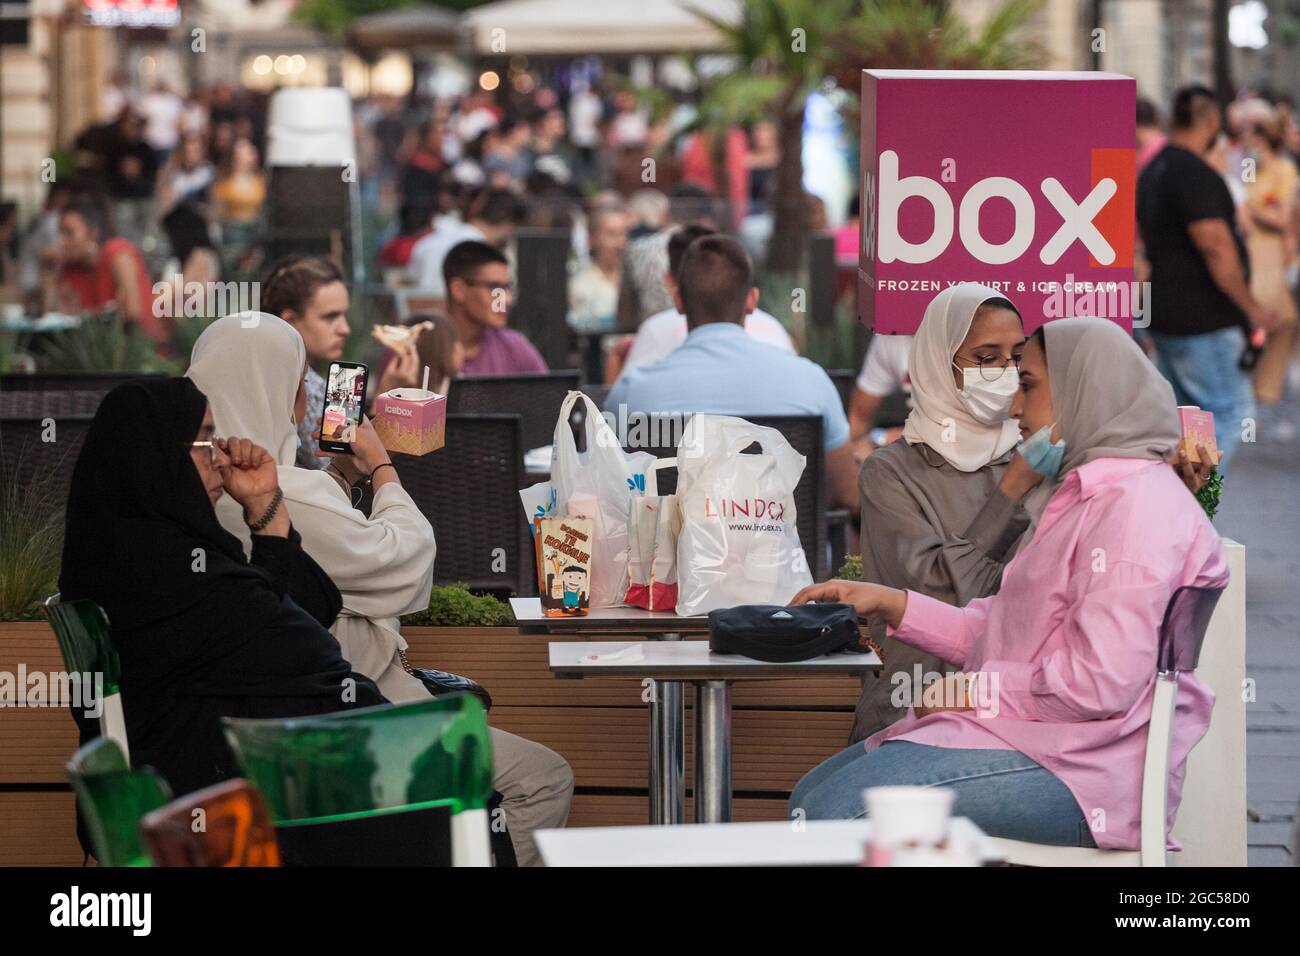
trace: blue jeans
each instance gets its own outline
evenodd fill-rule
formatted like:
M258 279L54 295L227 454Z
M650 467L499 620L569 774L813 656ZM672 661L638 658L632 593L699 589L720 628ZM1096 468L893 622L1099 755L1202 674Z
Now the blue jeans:
M1195 405L1214 414L1216 443L1225 456L1219 470L1224 469L1240 441L1244 420L1255 416L1254 396L1250 376L1239 368L1239 360L1245 346L1245 334L1241 328L1234 327L1188 337L1152 333L1157 350L1157 367L1173 387L1177 403L1181 405Z
M951 788L956 792L952 814L969 818L990 836L1049 845L1095 847L1087 820L1069 789L1054 774L1016 750L942 748L903 741L888 741L869 754L859 742L830 757L805 775L796 786L788 803L791 816L801 809L808 819L856 819L866 816L863 791L870 786L904 785Z

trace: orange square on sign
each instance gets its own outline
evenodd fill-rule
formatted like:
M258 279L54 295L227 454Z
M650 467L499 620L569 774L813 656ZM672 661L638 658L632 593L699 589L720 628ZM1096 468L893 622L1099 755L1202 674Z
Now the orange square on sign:
M1090 156L1090 183L1093 188L1103 179L1113 179L1117 188L1116 193L1093 219L1094 224L1115 251L1115 260L1107 265L1090 256L1090 265L1094 267L1133 268L1136 229L1135 208L1136 150L1132 148L1092 148Z

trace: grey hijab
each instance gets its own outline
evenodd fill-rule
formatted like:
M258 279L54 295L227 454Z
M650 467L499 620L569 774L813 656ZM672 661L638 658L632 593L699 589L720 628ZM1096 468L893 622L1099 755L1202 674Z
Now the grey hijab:
M1066 444L1062 469L1055 480L1045 480L1025 498L1023 504L1031 517L1031 527L1020 540L1020 549L1028 543L1050 498L1070 471L1099 458L1167 459L1180 441L1180 427L1174 391L1130 335L1113 322L1095 317L1052 320L1042 327L1052 400L1061 436Z
M1076 318L1053 321L1044 326L1046 359L1053 403L1066 447L1061 476L1098 458L1134 458L1164 460L1172 453L1180 440L1180 427L1174 391L1130 335L1110 321L1093 318Z

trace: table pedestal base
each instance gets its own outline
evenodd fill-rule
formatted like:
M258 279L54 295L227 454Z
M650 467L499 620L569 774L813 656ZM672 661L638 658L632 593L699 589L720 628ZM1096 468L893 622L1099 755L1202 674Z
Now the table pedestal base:
M684 707L682 682L676 681L650 680L649 723L649 822L657 826L684 823L685 780L684 775Z
M729 823L732 818L731 683L725 679L695 682L694 739L694 819L696 823Z

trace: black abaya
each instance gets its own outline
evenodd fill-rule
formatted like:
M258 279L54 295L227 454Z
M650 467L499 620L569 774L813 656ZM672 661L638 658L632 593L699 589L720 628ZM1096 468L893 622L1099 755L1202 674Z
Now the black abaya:
M385 702L370 680L353 672L327 628L341 608L341 597L329 578L302 549L296 531L285 538L254 535L251 561L245 561L239 541L220 527L189 452L205 415L206 399L189 378L125 383L108 394L97 412L75 468L69 497L61 585L64 599L88 598L105 609L122 666L121 686L132 764L156 767L179 795L233 776L239 771L221 733L220 717L283 717L323 713Z

